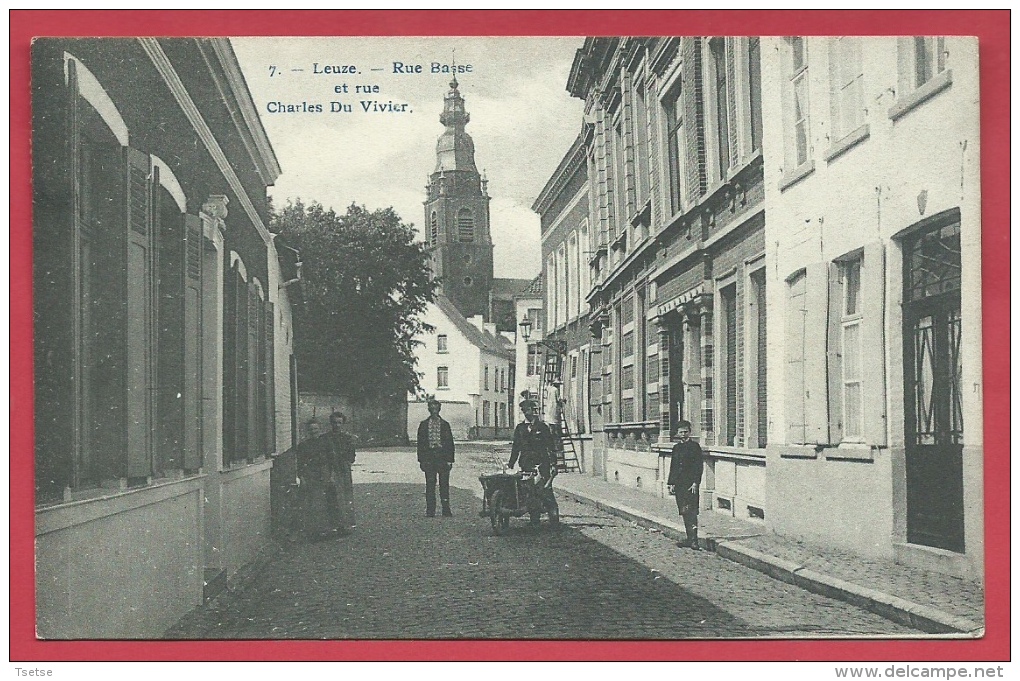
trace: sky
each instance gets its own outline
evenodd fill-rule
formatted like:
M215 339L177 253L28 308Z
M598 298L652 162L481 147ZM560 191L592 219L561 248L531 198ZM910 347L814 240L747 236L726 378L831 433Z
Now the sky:
M580 131L584 102L569 95L565 88L573 57L584 38L344 38L234 38L230 39L283 172L269 192L278 206L293 198L319 202L342 213L353 202L373 209L392 206L404 221L422 229L426 180L435 167L436 141L444 130L439 118L451 78L448 73L431 73L432 62L472 69L456 76L471 119L465 129L474 139L477 167L488 175L495 277L532 278L540 272L540 220L530 207ZM395 102L404 112L364 111L362 101ZM394 73L394 62L400 62L405 72L420 64L422 73ZM331 101L351 106L351 112L331 112ZM355 93L355 87L378 87L377 93ZM296 112L269 112L282 106L296 107ZM304 111L320 104L323 112ZM357 73L342 73L353 66Z

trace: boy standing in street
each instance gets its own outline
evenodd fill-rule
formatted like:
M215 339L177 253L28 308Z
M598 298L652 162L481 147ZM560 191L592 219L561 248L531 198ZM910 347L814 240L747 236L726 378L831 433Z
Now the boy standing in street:
M669 493L674 495L679 513L685 525L686 539L677 545L681 547L689 547L695 550L700 550L698 539L699 487L703 471L703 453L699 444L691 438L691 423L685 420L680 420L677 425L677 435L679 440L672 449L669 475L667 481Z
M450 424L440 417L441 404L436 398L430 398L426 403L430 416L420 423L417 434L417 453L420 469L424 472L426 480L426 517L434 517L436 510L436 484L438 479L440 497L442 508L442 515L446 517L453 516L450 504L449 477L454 463L454 442Z

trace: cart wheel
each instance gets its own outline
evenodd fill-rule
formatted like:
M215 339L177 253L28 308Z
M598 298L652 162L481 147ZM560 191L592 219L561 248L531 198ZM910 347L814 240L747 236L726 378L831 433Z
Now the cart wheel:
M493 495L490 501L490 519L493 531L496 536L502 536L507 532L509 525L509 516L502 511L502 503L503 491L496 491Z

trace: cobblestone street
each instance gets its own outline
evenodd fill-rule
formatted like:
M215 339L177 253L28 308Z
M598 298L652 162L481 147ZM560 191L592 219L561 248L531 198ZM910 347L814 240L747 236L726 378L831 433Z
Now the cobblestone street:
M780 637L855 637L912 636L920 633L850 605L809 593L704 551L679 550L672 540L581 503L560 499L562 525L532 528L525 518L512 520L508 536L493 537L488 519L481 517L479 473L492 471L503 454L493 455L489 447L460 445L451 483L454 518L425 518L421 477L411 449L359 452L354 474L358 524L355 534L334 540L285 546L239 590L226 593L188 617L167 634L171 638L428 639L446 638L657 639Z

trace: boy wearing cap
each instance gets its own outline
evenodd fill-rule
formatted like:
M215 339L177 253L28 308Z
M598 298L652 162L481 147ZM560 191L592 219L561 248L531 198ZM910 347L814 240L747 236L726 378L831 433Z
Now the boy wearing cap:
M437 479L442 507L442 515L448 517L453 515L450 505L449 488L449 477L454 461L454 443L450 424L439 416L442 404L434 398L430 398L427 405L430 416L419 424L417 436L417 453L420 469L424 472L426 480L426 517L434 517L436 510L435 492Z

